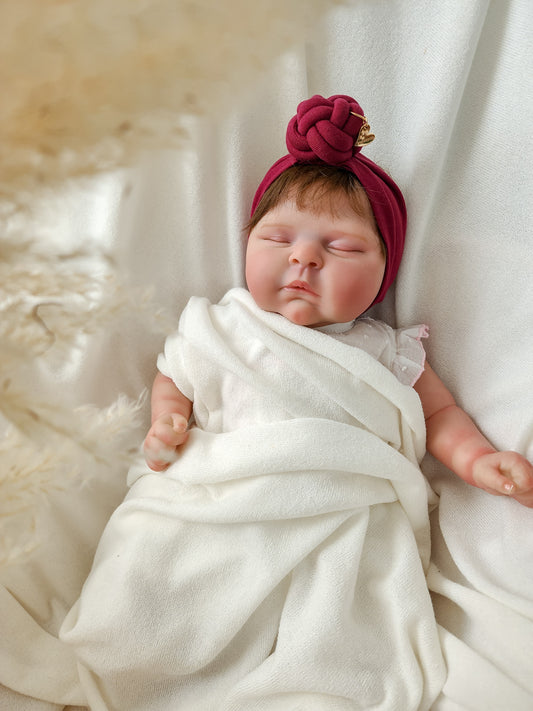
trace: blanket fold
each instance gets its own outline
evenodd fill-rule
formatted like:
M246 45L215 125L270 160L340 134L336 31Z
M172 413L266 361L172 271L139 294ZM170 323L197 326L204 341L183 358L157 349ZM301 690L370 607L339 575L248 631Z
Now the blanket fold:
M231 373L234 394L245 381L247 397L254 386L254 357L261 362L261 375L251 407L243 412L240 427L234 411L229 432L194 429L178 460L163 474L150 473L141 462L130 471L130 492L108 522L82 595L63 624L62 638L73 646L90 679L100 709L212 711L316 709L429 709L445 678L436 625L425 579L429 551L427 487L416 460L424 433L420 405L413 393L367 354L270 314L255 313L241 293L213 307L196 301L181 322L179 358L194 363L191 385L195 395L195 415L199 425L223 421L202 411L209 394L213 413L217 407L214 375L217 370ZM338 410L343 402L342 418L324 417L323 413ZM167 362L174 369L177 355L166 351ZM377 434L367 425L372 418L380 422ZM219 395L229 386L227 376L218 385ZM286 375L276 389L273 373ZM365 390L372 413L365 417ZM259 404L268 393L262 419Z

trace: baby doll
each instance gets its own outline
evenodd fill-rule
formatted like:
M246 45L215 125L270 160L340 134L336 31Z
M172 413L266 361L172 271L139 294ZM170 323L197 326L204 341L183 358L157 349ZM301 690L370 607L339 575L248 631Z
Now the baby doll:
M266 174L254 198L246 254L246 283L252 299L264 311L280 314L293 323L313 329L335 329L332 335L365 349L383 352L384 346L367 342L376 340L376 330L387 341L396 336L383 324L360 316L372 305L382 300L397 274L403 252L406 224L405 204L399 188L381 168L360 153L362 146L374 139L360 106L350 97L339 95L325 99L317 95L301 103L287 130L288 155L277 161ZM422 356L419 370L408 384L413 385L422 403L427 433L427 450L462 479L492 494L510 496L526 506L533 507L533 466L516 452L497 452L455 400ZM152 392L152 424L144 443L144 454L151 470L163 471L189 437L188 425L194 406L191 393L183 394L169 375L162 354ZM389 366L393 366L394 358L389 356Z
M231 289L217 305L194 296L183 311L178 328L166 341L152 393L152 424L144 445L146 459L130 469L128 494L108 522L80 597L64 622L60 637L74 648L96 706L141 711L288 711L342 711L353 709L428 711L443 686L445 667L426 577L430 546L427 484L418 466L426 447L462 478L495 494L511 495L526 505L533 505L533 467L515 452L496 453L427 364L420 340L428 334L423 326L397 330L361 315L384 296L396 276L403 249L407 215L402 194L388 175L359 151L372 138L361 107L349 96L315 97L301 103L286 135L290 153L269 170L254 199L246 255L246 288Z

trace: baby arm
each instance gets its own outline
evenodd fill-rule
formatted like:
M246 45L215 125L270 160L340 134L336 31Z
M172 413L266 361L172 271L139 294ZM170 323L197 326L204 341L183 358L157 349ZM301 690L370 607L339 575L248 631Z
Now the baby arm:
M154 379L151 398L151 426L144 442L143 448L147 464L153 471L164 471L175 458L177 448L186 442L188 436L187 426L192 410L192 402L181 393L172 380L159 372Z
M479 430L471 419L455 402L453 397L432 369L426 363L426 369L414 387L421 398L427 429L427 450L441 462L468 483L483 489L491 494L512 496L525 506L533 507L533 467L530 462L519 454L511 451L501 452L497 451Z

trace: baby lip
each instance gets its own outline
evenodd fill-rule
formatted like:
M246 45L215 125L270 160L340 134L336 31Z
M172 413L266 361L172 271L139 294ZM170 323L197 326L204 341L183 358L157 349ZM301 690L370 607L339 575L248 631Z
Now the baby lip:
M295 280L285 286L286 289L292 289L297 290L304 291L312 295L317 295L311 288L307 282L299 280Z

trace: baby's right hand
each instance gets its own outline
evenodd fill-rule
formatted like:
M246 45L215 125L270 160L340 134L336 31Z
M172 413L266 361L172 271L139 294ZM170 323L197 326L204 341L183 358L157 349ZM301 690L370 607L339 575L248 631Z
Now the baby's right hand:
M152 424L143 444L143 449L146 461L149 467L156 472L163 471L176 459L177 453L177 448L185 443L189 435L188 426L188 422L184 416L175 413L163 415L156 419Z

